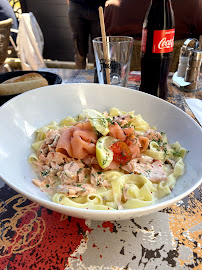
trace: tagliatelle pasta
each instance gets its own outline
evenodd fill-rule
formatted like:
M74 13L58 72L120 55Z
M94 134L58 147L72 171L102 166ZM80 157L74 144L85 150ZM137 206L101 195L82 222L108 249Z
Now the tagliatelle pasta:
M104 210L130 209L148 206L154 204L156 200L170 194L176 183L176 179L184 173L184 158L187 152L178 142L170 144L165 133L156 131L156 128L151 128L147 122L139 115L135 115L134 111L130 112L122 111L116 108L112 108L109 112L105 112L101 113L94 110L87 110L73 118L69 116L61 121L59 124L54 121L47 125L36 130L35 135L35 140L32 145L33 153L29 156L29 161L34 168L37 178L33 179L33 183L50 196L53 202L71 207Z

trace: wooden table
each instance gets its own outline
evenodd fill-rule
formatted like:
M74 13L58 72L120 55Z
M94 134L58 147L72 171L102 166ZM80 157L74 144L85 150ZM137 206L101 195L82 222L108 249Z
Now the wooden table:
M126 269L143 270L201 269L202 260L201 241L201 211L202 207L201 196L202 187L198 188L187 197L170 207L156 213L138 218L124 221L107 222L84 220L59 214L30 201L10 188L0 180L0 269L35 269L108 270L121 270ZM202 99L202 94L201 90L194 93L184 93L172 85L172 73L168 80L169 90L168 101L176 105L194 118L184 99L188 97L194 97ZM93 71L52 69L46 69L60 75L63 79L63 83L88 82L93 82ZM133 72L129 77L129 88L138 89L140 81L140 72Z

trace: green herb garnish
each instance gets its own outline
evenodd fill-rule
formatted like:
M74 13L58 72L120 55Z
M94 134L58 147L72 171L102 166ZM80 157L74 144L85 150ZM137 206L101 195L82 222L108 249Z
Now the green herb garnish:
M41 175L43 176L47 176L48 175L50 171L41 171Z

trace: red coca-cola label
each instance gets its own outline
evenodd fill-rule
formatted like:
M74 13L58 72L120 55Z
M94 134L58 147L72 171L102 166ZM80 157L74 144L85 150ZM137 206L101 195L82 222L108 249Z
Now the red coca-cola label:
M155 30L153 36L153 44L152 53L168 53L173 51L174 41L175 29L170 29L168 30Z
M153 36L153 42L152 53L166 53L171 52L173 51L174 41L175 29L171 29L167 30L155 30ZM147 29L142 29L142 34L141 47L141 51L144 52L146 51L147 35Z

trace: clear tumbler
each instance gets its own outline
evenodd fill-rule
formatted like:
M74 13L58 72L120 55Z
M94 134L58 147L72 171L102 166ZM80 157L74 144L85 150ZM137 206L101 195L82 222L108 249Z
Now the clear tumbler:
M128 81L128 77L129 73L133 47L133 42L134 42L132 37L122 36L106 36L106 52L104 49L102 37L98 37L93 40L93 44L94 52L96 63L97 70L98 80L100 84L107 84L122 86L127 87Z

